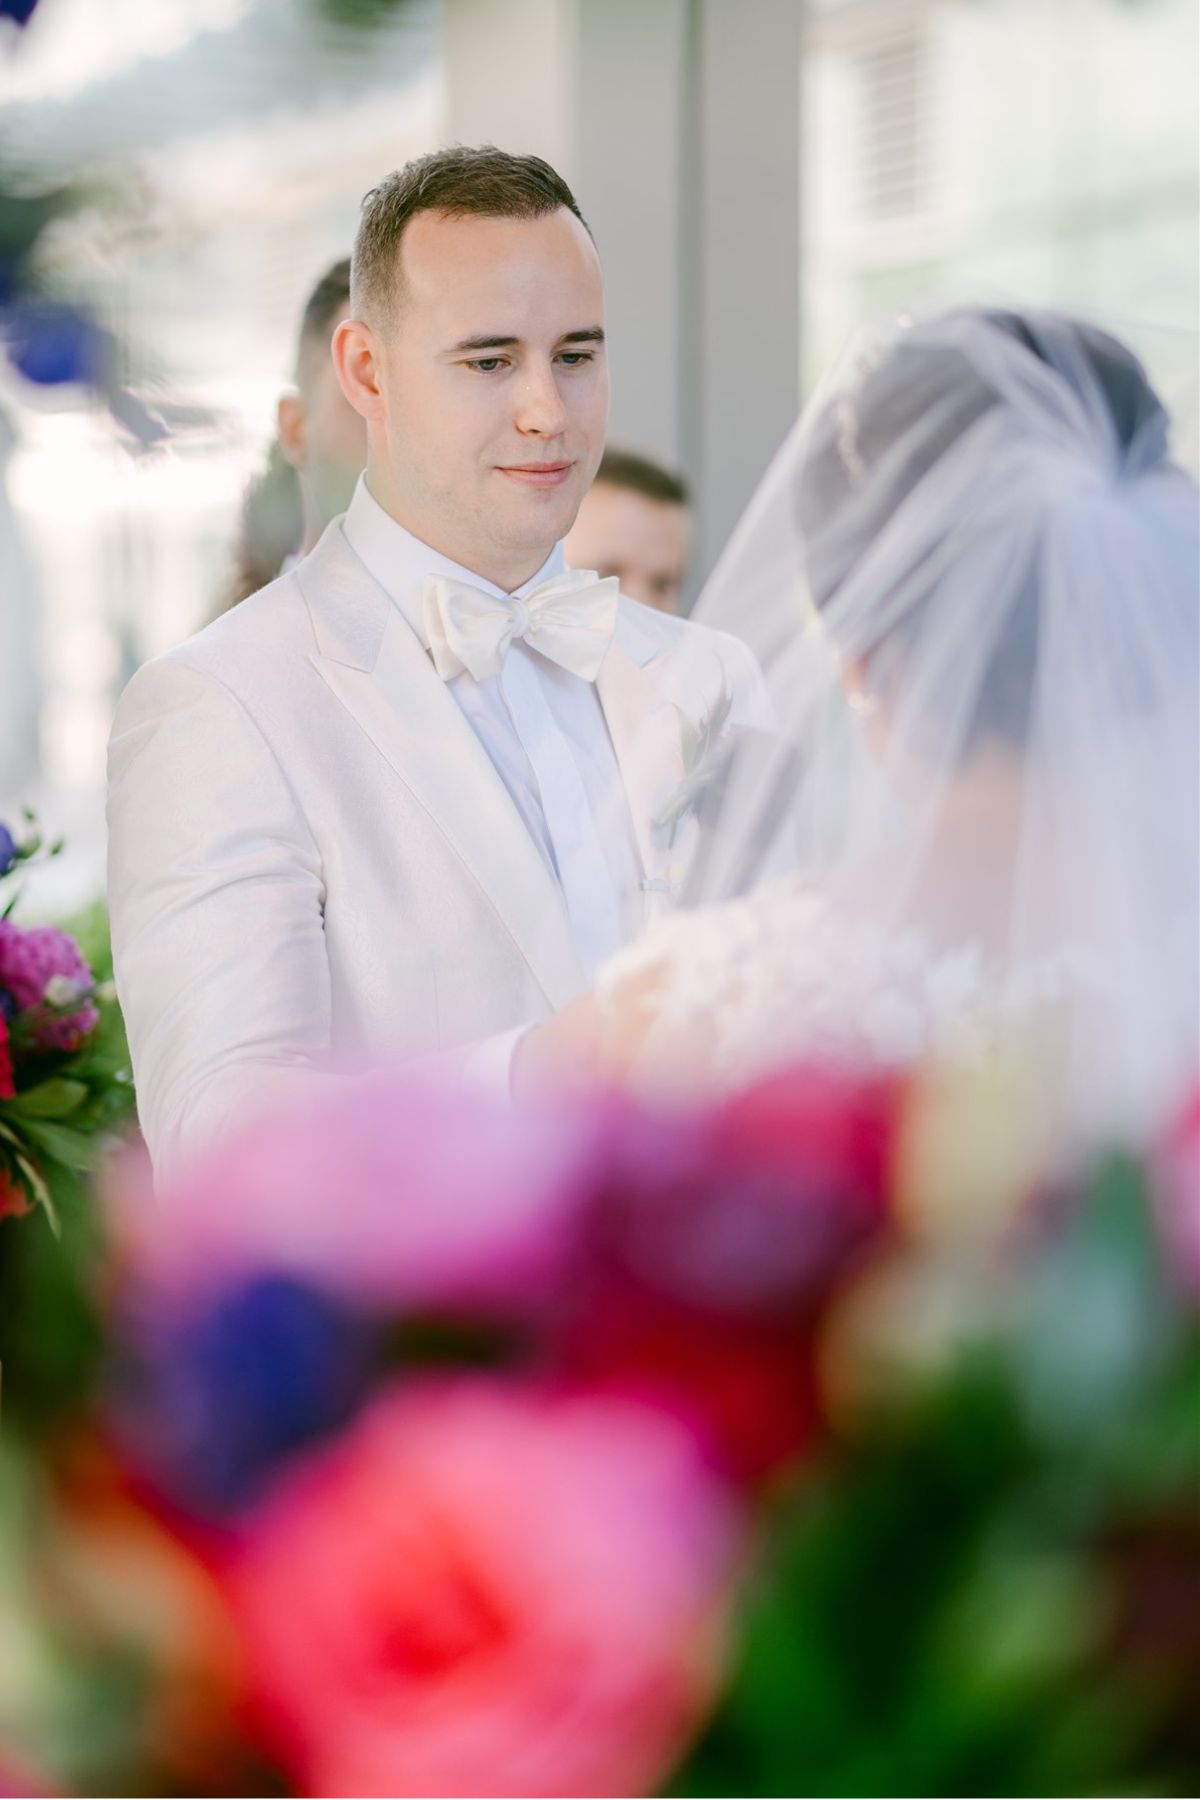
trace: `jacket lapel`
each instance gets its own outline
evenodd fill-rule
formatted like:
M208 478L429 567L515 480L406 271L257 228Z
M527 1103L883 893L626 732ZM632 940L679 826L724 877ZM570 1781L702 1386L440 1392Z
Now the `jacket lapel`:
M653 823L656 814L681 783L685 775L679 714L677 652L663 651L634 626L622 620L597 677L597 689L621 773L650 895L661 894L662 901L647 905L648 914L658 913L683 878L686 846Z
M335 523L296 573L313 618L318 647L311 660L325 681L444 834L525 957L552 1007L561 1007L586 987L561 897L497 773L404 618L350 551Z

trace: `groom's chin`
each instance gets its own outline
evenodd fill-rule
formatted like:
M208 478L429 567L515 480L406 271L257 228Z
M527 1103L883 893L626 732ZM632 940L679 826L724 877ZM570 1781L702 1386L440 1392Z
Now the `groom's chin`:
M510 491L500 496L502 502L497 515L509 540L529 547L544 543L549 547L563 538L571 528L582 499L580 482L573 480L557 488L525 488ZM497 481L506 482L507 477L497 476Z

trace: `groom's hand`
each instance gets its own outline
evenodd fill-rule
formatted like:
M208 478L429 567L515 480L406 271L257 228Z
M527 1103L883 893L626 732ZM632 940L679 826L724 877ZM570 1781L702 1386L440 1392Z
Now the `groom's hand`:
M566 1088L617 1082L630 1078L652 1027L658 1024L664 977L660 969L652 968L624 980L602 1005L592 991L573 1001L543 1025L532 1028L517 1042L511 1073L512 1093L517 1102Z
M601 1079L603 1071L604 1025L596 994L589 992L572 1001L544 1024L530 1028L519 1040L514 1051L510 1080L513 1097L518 1102L537 1099L549 1092L593 1084Z

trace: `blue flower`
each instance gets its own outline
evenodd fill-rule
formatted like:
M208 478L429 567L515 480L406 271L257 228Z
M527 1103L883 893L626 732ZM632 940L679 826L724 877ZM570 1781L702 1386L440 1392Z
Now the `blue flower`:
M20 26L27 24L38 3L38 0L0 0L0 17L10 17Z
M250 1501L284 1454L338 1427L353 1413L366 1391L375 1361L376 1333L372 1327L319 1292L287 1276L269 1275L250 1280L189 1321L137 1330L134 1359L118 1380L116 1403L121 1430L136 1460L165 1493L196 1516L221 1516Z
M70 308L48 301L22 301L9 307L3 323L10 363L30 381L47 386L75 383L95 385L101 384L109 359L110 341L106 332L93 321Z
M17 845L10 831L4 824L0 822L0 876L7 874L17 862Z

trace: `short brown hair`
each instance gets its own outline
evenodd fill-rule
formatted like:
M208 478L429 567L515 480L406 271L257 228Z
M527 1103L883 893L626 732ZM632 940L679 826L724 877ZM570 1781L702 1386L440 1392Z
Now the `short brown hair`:
M353 251L350 279L353 309L357 317L387 317L394 305L398 286L398 249L405 226L419 212L435 212L449 217L536 218L565 207L588 229L569 186L546 161L536 156L510 154L491 145L468 147L459 145L430 153L391 173L365 196Z
M689 502L688 490L680 477L643 455L629 450L610 448L605 450L594 481L629 491L656 502L686 506Z
M350 298L350 260L343 257L330 266L316 282L305 303L298 337L296 370L297 380L301 379L309 362L319 355L321 367L328 358L330 339L339 314Z

